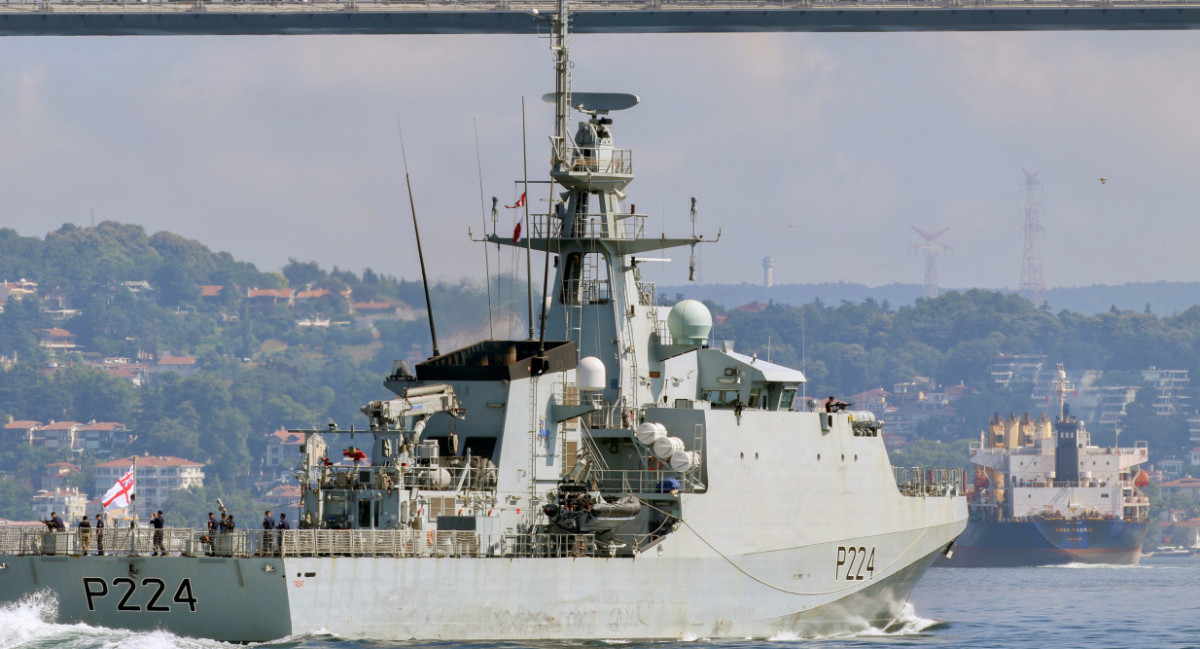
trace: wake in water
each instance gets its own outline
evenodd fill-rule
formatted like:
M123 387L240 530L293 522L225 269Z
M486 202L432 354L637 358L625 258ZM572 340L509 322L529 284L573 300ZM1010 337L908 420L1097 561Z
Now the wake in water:
M1107 564L1075 562L1054 565L1038 566L1038 568L1051 569L1062 569L1085 570L1099 569L1116 570L1137 570L1152 569L1153 566L1126 564Z
M0 649L226 649L236 646L217 641L180 637L164 631L141 632L90 626L86 624L61 624L56 622L58 614L58 601L50 591L43 591L27 597L18 603L0 606ZM327 640L332 637L325 634L308 634L276 641L270 645L294 646L308 640Z
M945 624L938 621L920 617L911 603L905 603L899 615L885 628L879 628L871 625L864 620L847 622L847 630L827 634L803 636L792 632L783 632L769 638L767 642L778 642L782 643L806 640L840 640L864 637L896 637L917 635L933 629L943 628Z

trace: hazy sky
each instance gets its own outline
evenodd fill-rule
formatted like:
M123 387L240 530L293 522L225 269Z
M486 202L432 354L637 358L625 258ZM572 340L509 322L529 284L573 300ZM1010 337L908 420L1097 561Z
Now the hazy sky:
M938 261L942 287L1017 288L1021 268L1022 168L1041 171L1044 238L1041 249L1047 287L1197 278L1200 274L1200 74L1200 33L1073 33L653 35L573 36L574 89L637 92L643 104L613 116L618 147L633 149L636 178L628 193L654 233L687 234L689 197L699 198L699 232L724 237L702 251L702 282L761 282L761 257L774 256L776 283L843 281L871 284L923 282L924 262L908 248L921 240L909 227L950 231L941 238L954 252ZM484 194L512 203L521 173L521 97L527 98L529 177L545 178L552 110L538 98L554 88L548 41L530 36L277 36L253 37L1 38L0 56L0 225L39 237L67 222L115 220L178 233L275 271L291 258L360 271L365 267L411 279L417 272L396 122L402 123L428 263L435 278L482 278L483 249L466 241L467 228L483 229L473 122L478 124ZM686 281L686 251L681 251L652 277L672 285ZM500 230L511 233L512 212L504 211Z

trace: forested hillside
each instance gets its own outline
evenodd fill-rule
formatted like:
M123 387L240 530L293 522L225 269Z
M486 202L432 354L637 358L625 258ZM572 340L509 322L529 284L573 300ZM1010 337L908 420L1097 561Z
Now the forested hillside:
M174 456L206 463L206 491L242 502L252 501L251 484L262 478L260 465L271 433L282 428L324 427L329 423L364 425L359 407L368 400L391 396L381 385L394 360L428 356L429 338L421 284L366 271L359 274L297 261L272 274L169 232L147 235L141 226L104 222L91 229L66 226L42 239L20 236L11 229L0 229L0 280L35 282L36 295L8 294L0 318L0 420L121 422L133 433L132 441L107 453L7 444L0 451L0 517L26 519L42 466L60 459L80 463L84 471L72 481L84 491L93 492L90 466L108 456L143 454ZM444 345L458 335L487 336L488 303L484 288L465 284L434 286L432 292ZM194 357L194 372L156 372L155 362L167 357ZM70 332L73 348L47 348L43 339L48 331ZM257 289L292 290L291 305L277 297L250 297ZM138 386L127 368L143 368Z
M63 448L7 443L0 449L0 517L26 519L41 469L51 462L69 461L82 467L70 480L85 491L93 492L92 466L106 458L145 453L186 458L205 464L205 489L173 496L168 511L189 522L216 496L247 507L282 474L263 465L265 451L277 429L361 425L360 404L388 396L380 381L396 359L422 360L430 350L421 284L365 270L359 273L294 260L278 272L267 272L169 232L149 235L139 226L105 222L90 228L67 226L40 239L0 228L0 279L6 283L0 323L0 420L120 422L131 434L111 449ZM734 340L737 350L806 371L809 395L848 395L923 379L933 389L962 385L962 397L918 425L915 448L944 464L956 457L966 461L962 440L975 437L993 413L1023 412L1039 407L1028 384L997 385L989 371L999 357L1036 354L1075 370L1093 370L1103 385L1138 385L1143 370L1154 367L1200 372L1200 305L1164 317L1147 310L1110 309L1094 314L1036 308L1017 295L971 289L894 308L872 299L761 305L752 309L707 302L717 319L713 341ZM486 289L467 283L432 287L442 350L490 335L524 335L523 304L508 317L501 294L524 296L509 278L490 306ZM1166 416L1154 415L1154 390L1141 390L1125 408L1122 440L1147 439L1157 458L1181 454L1191 447L1186 419L1194 414L1194 391L1189 387L1179 409ZM162 371L165 359L187 359L181 371Z

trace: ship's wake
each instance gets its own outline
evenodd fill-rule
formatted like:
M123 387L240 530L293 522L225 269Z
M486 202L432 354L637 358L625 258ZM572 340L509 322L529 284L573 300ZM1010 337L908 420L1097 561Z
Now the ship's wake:
M163 631L141 632L95 627L84 624L57 624L58 602L51 591L42 591L26 597L19 602L0 606L0 627L5 631L0 637L0 649L209 649L231 646L221 642L178 637Z
M848 619L844 623L842 629L812 635L783 632L769 638L768 642L793 642L803 640L821 640L875 637L895 637L917 635L946 627L946 623L918 616L912 603L905 603L896 618L885 627L881 628L863 620Z

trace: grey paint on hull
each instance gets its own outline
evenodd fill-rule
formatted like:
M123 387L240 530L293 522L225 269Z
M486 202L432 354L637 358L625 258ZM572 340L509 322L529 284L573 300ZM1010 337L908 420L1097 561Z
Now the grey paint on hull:
M8 556L0 573L0 601L13 602L48 590L57 602L58 623L80 623L142 631L164 629L178 635L239 642L272 640L292 634L282 560L270 558L241 559L212 557L90 557Z

